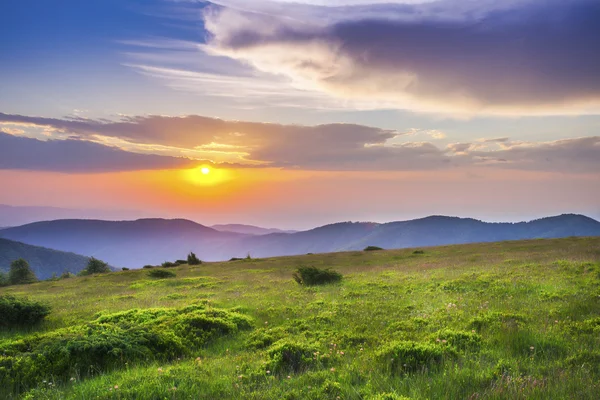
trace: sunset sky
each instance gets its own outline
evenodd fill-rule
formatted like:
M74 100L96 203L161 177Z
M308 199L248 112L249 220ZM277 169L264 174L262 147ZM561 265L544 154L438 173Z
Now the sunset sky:
M245 223L298 230L345 220L386 222L436 214L464 216L493 221L514 221L572 212L600 218L600 6L598 0L386 0L222 0L212 2L179 0L60 0L21 0L0 2L0 204L122 211L134 218L145 216L190 218L202 223Z

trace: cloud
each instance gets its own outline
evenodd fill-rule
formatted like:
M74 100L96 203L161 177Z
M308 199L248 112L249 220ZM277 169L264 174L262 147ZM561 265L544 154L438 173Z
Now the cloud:
M215 55L226 56L251 65L259 71L287 77L298 87L319 91L344 99L374 100L405 109L460 114L514 114L518 115L600 113L600 53L595 50L600 32L600 3L595 0L524 0L503 2L442 0L420 4L377 4L333 7L275 2L219 1L223 5L205 13L206 28L211 35L206 50Z
M138 153L164 153L168 148L172 155L179 154L187 156L209 154L214 161L235 159L236 163L220 164L226 167L275 167L293 169L339 171L421 171L476 167L572 173L598 173L600 169L600 136L567 139L548 142L515 141L505 137L479 140L466 143L452 143L442 147L428 141L414 141L415 135L420 134L431 140L440 135L440 131L414 129L402 132L352 124L332 124L312 126L274 124L224 120L195 115L177 117L159 116L132 116L116 121L58 119L0 114L0 124L36 126L58 133L68 140L51 140L45 142L28 138L2 135L1 154L3 168L21 168L82 171L180 167L193 162L186 159ZM100 143L113 144L119 148L104 146ZM79 140L67 139L74 136Z
M14 136L0 131L0 169L14 169L50 171L72 173L87 173L121 171L182 168L190 168L199 164L189 159L132 153L86 141L76 140L52 140L44 141L31 138Z

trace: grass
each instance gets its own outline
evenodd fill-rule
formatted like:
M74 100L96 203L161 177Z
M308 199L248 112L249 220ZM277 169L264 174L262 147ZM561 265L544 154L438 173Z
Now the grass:
M187 340L184 346L170 348L168 355L153 351L153 357L133 356L82 373L72 369L68 375L48 372L18 389L0 386L0 399L308 399L596 399L600 385L600 238L570 238L566 239L492 243L405 250L335 253L179 266L171 269L178 277L158 280L147 276L148 270L128 271L3 288L0 293L25 297L50 304L53 312L38 326L0 330L0 376L9 351L18 343L33 343L74 330L105 328L107 316L134 309L133 316L153 308L186 321L196 321L187 308L221 318L219 324L251 323L243 329L208 330L194 325L203 335L209 331L211 340L195 341L188 338L189 329L177 329L180 319L160 319L142 323L133 317L117 329L169 326L169 341ZM306 287L297 284L291 276L301 265L335 269L345 277L340 283Z

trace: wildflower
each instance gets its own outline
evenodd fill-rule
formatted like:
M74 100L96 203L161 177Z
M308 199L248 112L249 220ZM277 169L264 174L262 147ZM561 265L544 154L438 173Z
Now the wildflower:
M238 379L242 379L243 377L243 375L239 375L238 378Z
M363 348L360 348L360 351L363 351Z
M473 333L475 333L475 330L470 331Z
M344 355L344 351L340 351L340 354L343 355Z
M288 374L287 379L291 379L291 375L290 377Z
M530 346L530 350L533 351L534 350L534 346Z
M436 340L436 342L440 342L441 341L438 337Z
M114 388L115 390L120 388L119 387L118 385L114 385Z
M269 370L267 370L266 373L269 374L272 372Z
M164 372L163 371L163 369L159 367L157 371L160 373Z
M178 388L174 386L171 390L176 391L177 389Z
M335 372L336 370L336 369L332 367L330 370L331 372Z
M71 377L70 380L72 382L74 382L76 379L73 377Z
M442 339L442 343L447 343L447 340L444 339L443 341Z

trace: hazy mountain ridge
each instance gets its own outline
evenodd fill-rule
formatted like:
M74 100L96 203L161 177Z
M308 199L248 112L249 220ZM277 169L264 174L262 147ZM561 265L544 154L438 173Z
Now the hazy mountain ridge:
M64 252L5 239L0 239L0 270L7 271L9 270L11 262L17 259L22 258L28 262L39 279L48 279L54 274L59 275L66 271L76 274L80 271L86 268L89 258L81 255L68 252Z
M257 235L224 232L187 220L145 219L134 221L68 220L41 222L0 230L0 236L30 244L97 257L119 267L139 268L146 264L158 264L164 261L184 258L190 251L194 251L201 259L208 261L228 260L233 257L263 257L357 250L361 250L370 245L379 246L387 249L512 240L577 236L600 236L600 222L581 215L568 214L526 222L512 223L490 223L468 218L433 216L419 219L386 223L346 222L327 225L296 233L276 233Z
M289 230L285 230L274 228L265 228L257 226L252 225L240 224L218 224L216 225L212 225L211 228L222 232L227 232L247 234L254 235L263 235L275 233L295 233L298 231Z

